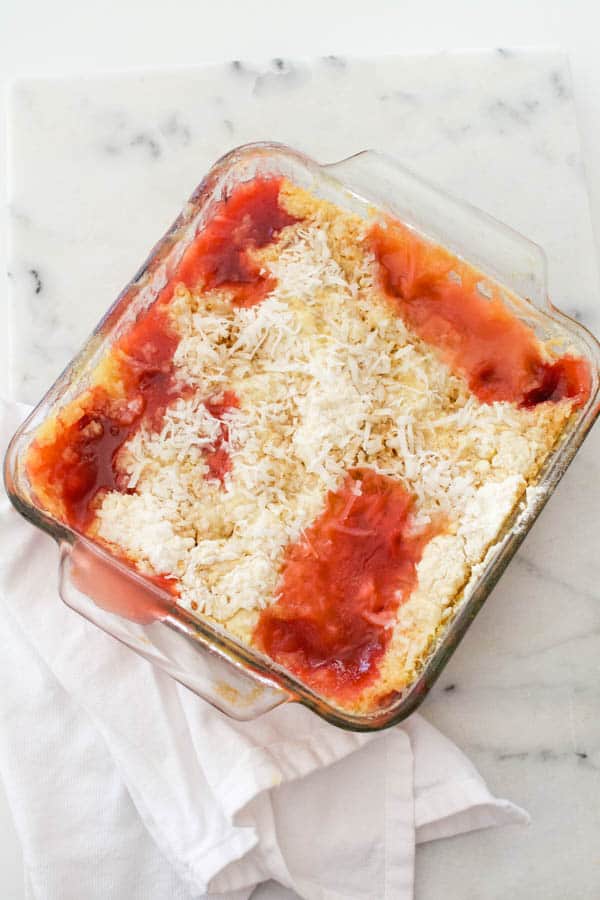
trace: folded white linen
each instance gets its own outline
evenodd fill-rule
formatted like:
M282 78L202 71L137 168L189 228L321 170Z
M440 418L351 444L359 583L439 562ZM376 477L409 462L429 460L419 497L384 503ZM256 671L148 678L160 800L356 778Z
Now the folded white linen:
M272 878L310 900L412 898L415 843L492 825L527 821L527 815L508 801L495 799L466 757L418 714L400 726L375 735L350 734L330 726L302 707L287 704L248 724L232 721L62 604L57 593L57 550L53 542L19 517L3 492L0 501L0 665L3 687L0 693L0 768L23 847L28 895L41 900L177 900L217 895L232 900L246 900L258 883ZM4 448L27 408L3 402L0 411L0 445Z

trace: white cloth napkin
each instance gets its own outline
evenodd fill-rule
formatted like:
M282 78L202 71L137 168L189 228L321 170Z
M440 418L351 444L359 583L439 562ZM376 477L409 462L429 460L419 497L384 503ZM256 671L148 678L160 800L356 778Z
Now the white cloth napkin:
M415 843L492 825L527 822L527 814L507 801L495 799L465 755L417 714L401 726L375 735L350 734L328 725L304 708L288 704L250 723L233 722L63 605L57 594L57 550L51 540L23 521L3 493L0 499L0 670L0 768L23 847L29 896L43 900L180 900L217 895L232 900L245 900L259 882L272 878L311 900L408 899L412 897ZM4 448L27 408L3 402L0 419L0 443Z

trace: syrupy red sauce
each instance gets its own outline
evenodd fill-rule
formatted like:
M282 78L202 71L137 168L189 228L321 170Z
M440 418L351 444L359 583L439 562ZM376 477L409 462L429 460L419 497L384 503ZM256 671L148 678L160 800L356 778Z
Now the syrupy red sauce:
M226 474L231 470L231 460L229 454L223 445L229 440L229 429L227 424L221 420L220 433L212 447L204 450L204 459L208 467L208 477L219 481L223 486ZM220 420L224 414L234 408L239 408L240 404L239 399L233 391L226 391L220 400L208 400L204 402L209 414Z
M166 309L161 305L155 305L115 344L116 376L122 385L121 396L110 396L103 386L94 386L82 399L82 414L67 423L59 417L57 432L53 441L32 446L28 461L28 468L33 484L39 479L62 500L66 522L83 532L93 520L96 499L101 492L126 490L126 480L117 468L116 459L123 444L144 421L152 429L159 430L167 405L184 392L176 383L172 360L179 339L171 327Z
M143 422L151 430L160 431L166 409L178 397L191 395L192 389L177 382L172 360L179 339L171 328L164 305L154 306L117 344L119 376L125 387L125 396L119 399L109 396L103 387L95 386L86 398L82 415L69 424L60 428L53 443L32 448L29 460L29 472L34 484L38 475L42 475L47 485L62 498L67 523L84 532L93 519L98 496L107 491L127 491L127 478L118 470L117 453ZM223 445L228 439L228 426L222 421L219 435L213 446L204 450L209 478L216 478L222 483L231 466L230 458ZM239 398L231 391L226 391L220 399L204 401L211 414L219 419L228 410L239 407Z
M120 365L120 373L128 397L138 397L142 400L144 417L149 426L156 430L160 429L166 408L183 392L175 377L173 358L180 339L170 323L166 303L160 302L154 304L116 344Z
M262 248L274 240L283 228L300 220L288 214L278 201L282 180L278 177L258 177L237 187L229 196L215 204L209 222L185 251L171 284L182 283L192 290L200 286L205 289L224 288L231 292L234 305L248 307L258 304L275 286L275 281L252 259L251 251Z
M383 287L407 325L424 340L438 348L451 369L466 378L470 389L482 402L509 401L523 407L531 407L546 401L572 400L574 406L582 405L589 396L591 385L590 367L585 360L566 355L551 363L544 360L539 343L533 331L509 311L498 296L484 297L477 288L478 274L442 249L426 242L398 223L389 220L387 225L375 224L370 230L370 244L379 263ZM452 271L460 276L460 281L450 276Z
M97 390L95 398L96 405L90 412L85 414L60 436L64 439L54 447L56 451L65 440L65 447L55 460L53 475L62 483L62 497L70 523L82 528L88 524L91 514L91 504L99 491L119 490L118 476L113 465L113 458L129 435L132 425L119 420L118 416L101 413L102 404Z
M573 399L575 406L582 405L590 395L591 385L591 374L589 365L585 360L566 355L560 358L554 363L545 363L537 385L524 395L521 405L530 408L542 402L556 402L566 398Z
M258 303L275 286L275 280L264 274L251 258L249 251L263 247L276 238L282 228L297 221L278 204L282 178L259 177L236 187L227 198L215 204L206 226L189 247L170 281L157 300L116 343L113 352L114 374L121 387L116 398L98 385L82 396L80 417L58 418L56 434L51 442L34 442L28 455L28 471L33 485L40 484L62 501L63 513L66 523L84 532L93 520L98 497L105 491L127 491L126 478L119 472L117 461L120 448L142 423L152 430L160 430L166 408L179 397L191 395L192 389L178 382L172 360L180 339L170 322L168 309L176 284L183 283L190 288L228 288L235 306L249 306ZM223 482L232 464L224 446L228 438L227 424L222 423L219 438L204 453L208 477ZM206 401L207 409L218 418L229 409L239 407L239 401L233 392L226 392L222 398Z
M426 544L439 529L434 527L416 532L411 528L411 516L414 499L399 481L366 469L353 469L338 492L329 492L323 513L286 552L277 601L262 612L254 634L254 643L276 661L289 669L314 688L331 696L348 699L360 692L377 674L379 663L391 636L391 627L398 606L408 598L416 583L416 568ZM358 480L362 489L358 496L353 489Z

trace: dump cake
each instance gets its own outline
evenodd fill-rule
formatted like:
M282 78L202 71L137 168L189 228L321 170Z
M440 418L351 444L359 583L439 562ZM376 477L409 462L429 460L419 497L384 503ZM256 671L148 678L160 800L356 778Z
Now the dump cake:
M116 340L79 396L40 427L26 457L33 494L54 516L98 542L171 591L176 602L197 615L212 620L275 661L335 704L360 713L376 707L411 684L511 511L520 503L574 410L590 393L589 365L571 354L560 356L519 319L499 289L458 258L376 211L364 219L278 177L256 176L217 200L154 303Z

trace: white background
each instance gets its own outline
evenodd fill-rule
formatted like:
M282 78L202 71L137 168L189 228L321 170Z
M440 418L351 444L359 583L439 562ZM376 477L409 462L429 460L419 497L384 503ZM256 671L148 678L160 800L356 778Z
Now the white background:
M426 50L498 47L561 47L570 55L584 161L591 200L592 219L596 236L600 233L600 55L598 48L600 17L597 0L448 0L410 2L371 0L179 0L160 3L149 0L103 0L102 4L71 0L0 0L0 79L3 89L13 76L27 74L61 74L140 67L213 62L236 58L263 58L334 53L368 55ZM20 849L0 787L0 899L19 900L23 895ZM5 215L0 215L0 272L5 272ZM5 131L3 120L0 126L0 172L4 173ZM4 177L0 176L0 203L4 209ZM3 287L0 296L5 302L6 293Z

